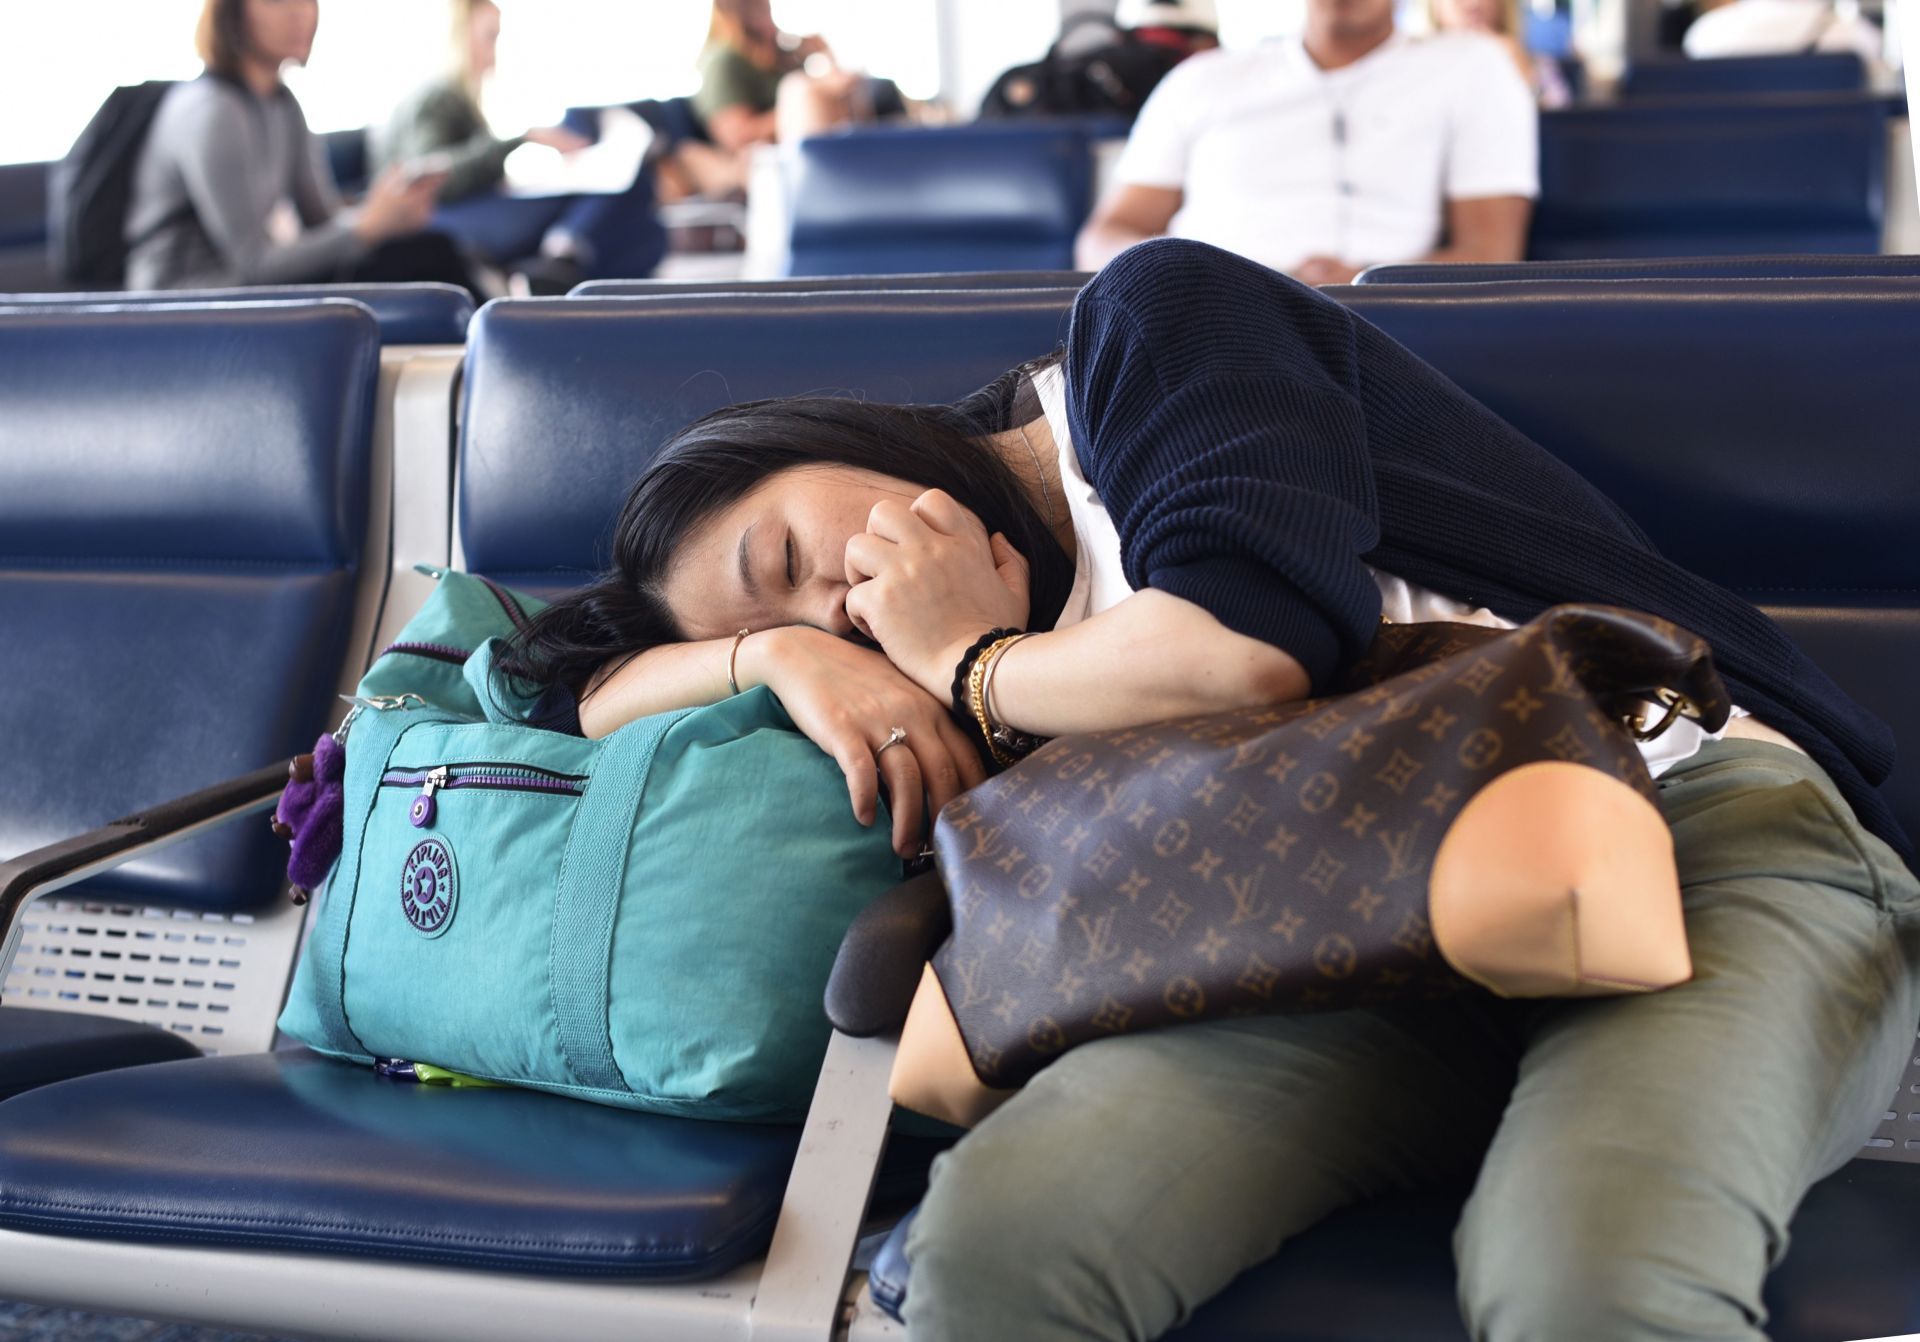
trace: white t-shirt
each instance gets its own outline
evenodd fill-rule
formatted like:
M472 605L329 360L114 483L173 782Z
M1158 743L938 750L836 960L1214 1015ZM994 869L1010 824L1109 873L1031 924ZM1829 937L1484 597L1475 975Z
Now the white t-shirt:
M1134 591L1124 575L1120 541L1107 509L1083 474L1070 438L1063 372L1057 363L1036 371L1032 383L1057 446L1060 476L1075 535L1075 578L1055 628L1064 628L1118 604ZM1368 566L1382 597L1382 614L1393 623L1446 621L1509 629L1517 626L1488 610L1456 600ZM1638 744L1651 775L1656 778L1674 765L1693 756L1706 741L1721 739L1725 730L1709 733L1690 721L1678 718L1658 738ZM1746 710L1733 706L1728 720L1749 716ZM1658 721L1662 713L1649 705L1651 720Z
M1883 43L1880 30L1856 12L1843 17L1825 0L1736 0L1703 14L1688 27L1682 45L1689 58L1707 58L1799 53L1814 50L1822 52L1855 52L1872 68L1881 60Z
M1246 51L1215 50L1191 57L1166 75L1142 109L1114 173L1118 183L1180 190L1184 200L1168 231L1226 248L1284 272L1312 255L1330 255L1354 264L1405 261L1427 254L1442 241L1446 200L1538 194L1537 121L1534 97L1502 44L1483 34L1453 32L1415 41L1399 34L1352 65L1322 71L1298 39L1275 40Z

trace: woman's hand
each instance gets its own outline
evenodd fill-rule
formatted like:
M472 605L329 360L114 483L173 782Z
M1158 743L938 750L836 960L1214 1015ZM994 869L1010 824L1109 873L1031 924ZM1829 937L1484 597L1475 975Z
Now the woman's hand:
M419 232L427 226L447 175L444 170L410 173L402 165L395 165L380 174L371 185L361 206L354 227L364 242L375 244Z
M740 642L737 662L740 684L766 684L776 693L799 729L837 761L845 776L855 816L865 826L875 820L880 782L885 781L892 817L893 847L904 858L919 852L924 820L961 792L983 781L986 773L973 746L952 719L945 703L914 684L884 655L811 627L792 626L756 632ZM896 746L880 751L894 726L904 728L905 738Z
M521 138L527 142L553 149L563 155L570 155L586 149L592 142L585 137L562 126L529 128Z
M945 701L959 655L983 633L997 627L1025 627L1029 612L1027 561L998 532L990 537L978 517L941 490L928 490L907 506L889 499L873 507L866 532L853 537L846 547L847 612L854 625L882 646L888 659L931 695Z

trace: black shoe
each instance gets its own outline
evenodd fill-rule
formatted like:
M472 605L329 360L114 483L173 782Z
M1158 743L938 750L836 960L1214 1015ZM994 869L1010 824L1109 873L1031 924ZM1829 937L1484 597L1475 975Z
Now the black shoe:
M542 255L516 262L510 268L510 287L516 296L564 296L587 278L580 266L570 258Z

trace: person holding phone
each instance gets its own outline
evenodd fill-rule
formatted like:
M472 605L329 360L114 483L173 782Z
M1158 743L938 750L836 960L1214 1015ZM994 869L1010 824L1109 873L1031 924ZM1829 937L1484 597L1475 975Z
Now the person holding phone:
M383 171L357 207L345 207L298 102L279 77L283 66L307 62L319 22L319 0L205 0L196 33L204 74L172 88L160 106L135 171L127 223L129 288L160 289L351 281L437 280L473 287L471 270L453 241L426 228L446 175L429 164Z
M378 162L405 167L425 166L444 170L434 222L488 262L525 281L528 293L564 293L582 279L643 277L651 273L666 249L666 236L656 217L653 174L644 162L636 161L624 190L512 196L505 191L507 158L527 143L570 155L589 148L589 139L563 127L538 127L504 138L493 131L482 107L482 88L496 67L503 18L495 0L449 0L449 59L446 71L402 102L374 143Z

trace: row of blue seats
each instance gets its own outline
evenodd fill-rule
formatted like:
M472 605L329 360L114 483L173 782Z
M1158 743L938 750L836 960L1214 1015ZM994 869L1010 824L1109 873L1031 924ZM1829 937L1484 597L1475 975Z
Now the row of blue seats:
M1535 259L1704 255L1783 251L1873 254L1881 244L1889 103L1861 93L1811 92L1759 97L1648 99L1544 113L1541 120L1541 194L1531 228L1527 254ZM1066 122L860 129L802 142L794 165L789 266L795 276L1068 268L1074 240L1094 204L1094 145L1114 129L1094 123ZM45 165L0 166L0 289L30 287L45 261Z
M1525 262L1507 264L1415 263L1373 266L1356 279L1355 284L1454 284L1496 281L1799 279L1920 275L1920 256L1841 253ZM470 295L453 285L423 284L262 286L253 288L102 294L74 293L0 293L0 309L55 306L107 309L301 302L333 298L360 302L374 315L385 347L464 345L475 309ZM1073 270L1014 270L999 272L938 272L919 274L833 276L776 280L595 280L577 285L571 298L661 298L719 294L860 293L1077 289L1090 275Z
M1545 112L1540 119L1540 195L1531 223L1527 255L1536 259L1718 255L1763 252L1874 253L1881 247L1890 104L1863 94L1812 93L1758 97L1646 100ZM790 273L803 276L949 270L1061 269L1072 265L1074 239L1092 207L1093 179L1087 135L1076 125L862 130L802 143L793 174Z
M255 818L155 852L153 840L193 821L258 810L279 785L269 769L190 809L157 804L305 748L388 630L418 602L389 579L396 520L434 512L445 532L441 561L551 592L595 568L614 498L676 426L727 401L830 387L887 399L944 401L1061 337L1073 288L660 294L491 304L474 319L463 355L464 391L440 404L442 470L382 462L380 329L365 305L339 300L101 310L83 304L0 312L0 910L57 882L92 874L26 915L21 963L4 992L30 1005L106 1010L176 1001L205 980L192 1023L220 1001L227 962L271 940L282 985L300 918L282 900L274 845ZM246 1051L235 998L219 1034L192 1034L221 1055L115 1069L142 1044L36 1027L12 1006L0 1010L0 1074L22 1092L0 1105L0 1295L308 1334L831 1336L885 1116L885 1042L837 1039L808 1132L660 1119L518 1092L406 1088L304 1052ZM1618 498L1669 555L1763 604L1863 702L1919 735L1920 559L1905 543L1920 492L1907 347L1920 313L1920 278L1596 280L1373 285L1334 291ZM1285 1339L1458 1338L1444 1199L1361 1208L1302 1238L1196 1316L1181 1337ZM1768 1291L1780 1342L1901 1333L1919 1327L1920 1123L1894 1107L1868 1155L1813 1191ZM1898 812L1920 824L1920 774L1904 767L1887 785ZM869 1294L855 1295L850 1337L895 1336ZM926 1153L908 1150L881 1190L910 1189ZM255 1050L270 1040L276 993L255 1004Z

